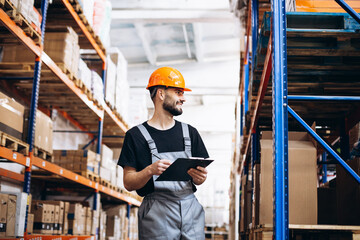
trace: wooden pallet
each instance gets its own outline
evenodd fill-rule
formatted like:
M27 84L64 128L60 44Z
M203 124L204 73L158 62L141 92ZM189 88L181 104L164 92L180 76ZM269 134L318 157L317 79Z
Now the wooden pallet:
M74 172L82 176L95 182L99 182L100 178L98 174L96 174L93 172L89 170L85 170L87 171L76 171Z
M70 80L74 81L76 78L75 74L71 71L68 68L65 64L66 63L63 63L59 62L61 63L56 63L59 68L67 75Z
M35 156L39 158L43 159L50 162L53 162L53 154L47 151L42 149L35 146L33 151L34 155Z
M32 39L37 45L41 44L41 34L35 30L33 26L20 14L12 3L8 0L0 0L0 6L13 21L24 31L26 35Z
M110 187L111 184L110 181L100 178L100 184L106 187Z
M29 145L26 143L10 135L3 132L0 132L0 139L1 137L0 145L7 148L12 150L13 151L21 153L25 155L29 155Z

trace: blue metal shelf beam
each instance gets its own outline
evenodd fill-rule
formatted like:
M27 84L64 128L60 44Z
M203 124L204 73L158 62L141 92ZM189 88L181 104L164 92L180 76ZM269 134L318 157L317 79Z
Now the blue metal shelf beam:
M360 24L360 15L345 2L346 1L340 0L335 0L346 12L350 15Z
M289 105L288 107L288 111L304 128L325 150L337 160L344 168L346 170L353 176L358 183L360 183L360 178L354 170L339 156L337 152L335 152L319 135L302 119Z
M302 100L321 101L360 101L360 97L354 96L313 96L293 95L289 95L288 98L288 100Z

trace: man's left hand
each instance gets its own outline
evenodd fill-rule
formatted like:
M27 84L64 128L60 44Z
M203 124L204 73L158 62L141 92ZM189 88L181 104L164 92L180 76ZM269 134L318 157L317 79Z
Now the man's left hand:
M198 166L197 169L192 168L187 171L189 172L187 172L192 178L195 185L200 185L206 180L208 171L207 170L206 168Z

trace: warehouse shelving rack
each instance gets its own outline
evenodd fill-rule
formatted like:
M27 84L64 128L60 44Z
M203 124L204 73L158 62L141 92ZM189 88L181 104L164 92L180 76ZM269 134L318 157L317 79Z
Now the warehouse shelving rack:
M265 13L262 22L262 33L266 24L266 34L260 38L258 34L259 24L259 3L265 1L251 0L248 5L247 18L246 45L241 69L243 73L240 85L241 107L240 114L241 128L240 133L242 140L240 165L238 170L240 173L250 171L252 166L258 161L258 147L259 125L271 129L272 123L273 138L274 193L273 198L274 220L272 229L275 239L289 239L288 190L288 129L298 129L294 121L288 120L288 113L325 149L323 156L326 160L326 154L330 155L349 172L356 181L360 184L360 178L347 164L343 159L348 159L349 139L347 133L360 119L359 101L360 97L356 96L359 92L359 86L356 81L340 79L344 82L336 82L330 76L328 81L333 81L332 84L339 84L340 87L329 96L321 96L322 92L309 88L296 91L294 85L288 84L288 66L291 65L290 72L294 81L294 76L307 69L304 61L311 61L310 56L314 55L315 59L307 67L312 67L317 70L311 72L313 76L326 73L336 74L335 70L352 72L344 76L354 79L358 76L358 61L351 65L349 61L347 66L327 66L319 67L320 63L316 63L316 55L327 51L330 56L360 57L359 51L353 49L353 51L337 49L331 53L331 44L323 51L314 49L307 52L299 45L297 50L293 38L304 36L310 37L316 34L322 36L338 37L340 44L349 40L352 35L359 39L360 17L344 0L334 0L349 14L286 13L285 0L271 0L271 13ZM333 119L346 115L346 119L341 123L340 129L331 129L333 136L328 136L327 140L332 142L334 135L342 140L341 149L341 156L306 123L315 119L303 110L307 107L315 108L313 113L321 115L319 124L328 124L332 127L339 123ZM341 27L337 26L334 30L330 29L314 30L298 27L302 24L308 27L306 17L316 15L328 20L333 17ZM325 101L332 103L332 110L325 111L320 103ZM272 69L272 88L268 89L270 74ZM249 48L250 44L250 34L252 38L252 53L250 58ZM301 118L296 112L304 113L306 121ZM270 11L269 6L264 6L261 11ZM292 19L297 19L298 29L290 27L297 23ZM298 53L300 62L294 61L294 57ZM288 91L292 92L298 95L288 95ZM309 85L309 83L303 83L303 88ZM293 20L291 24L286 25L289 20ZM360 227L351 227L358 231ZM326 117L330 117L329 121L325 122ZM289 100L294 109L288 105ZM316 100L316 104L308 103ZM315 81L313 77L309 82ZM342 226L341 229L350 228ZM287 41L291 46L287 47ZM290 63L287 61L290 55ZM345 107L345 103L351 106ZM268 111L272 106L272 112ZM271 91L272 97L268 96ZM293 66L301 65L297 68Z
M29 151L29 155L25 155L11 150L5 147L0 147L0 157L22 165L26 167L25 175L15 173L4 169L0 169L0 175L19 181L24 182L24 192L28 194L30 191L31 173L32 166L34 166L94 190L94 194L102 193L125 202L129 205L140 206L140 199L121 191L116 191L56 165L33 155L33 149L35 125L35 117L38 106L38 101L42 105L38 107L43 109L48 113L50 108L54 105L58 112L81 129L98 133L97 153L100 153L102 138L103 134L107 134L113 136L117 134L124 134L129 128L108 105L100 106L91 99L77 86L75 81L54 62L43 50L43 45L45 33L45 27L48 9L48 0L41 0L42 19L41 28L41 43L39 44L29 37L22 28L15 23L7 14L5 7L12 7L8 0L3 0L0 10L0 20L5 27L17 38L20 44L24 44L35 56L35 65L30 65L30 70L19 73L15 69L9 79L19 79L32 80L27 84L14 85L23 91L13 90L14 94L21 97L25 102L29 103L29 100L23 96L24 92L28 99L31 95L28 137ZM103 82L105 79L106 59L105 50L100 41L93 33L92 28L84 24L84 18L80 18L78 3L74 0L61 0L60 2L65 7L67 14L71 16L71 21L85 38L80 45L88 42L98 55L102 64L102 73ZM52 77L51 81L42 81L42 85L49 89L53 86L65 93L72 99L72 106L66 101L63 105L54 91L49 93L55 96L50 97L39 91L40 83L40 78L45 77L47 80L51 74L56 77ZM70 236L46 236L42 235L41 239L65 239ZM93 237L87 237L73 236L70 238L85 239L93 239ZM35 235L25 235L25 239L34 239ZM80 111L83 113L80 117L75 113ZM45 65L46 69L40 69L43 62ZM81 117L86 115L86 119ZM77 7L77 11L73 8Z

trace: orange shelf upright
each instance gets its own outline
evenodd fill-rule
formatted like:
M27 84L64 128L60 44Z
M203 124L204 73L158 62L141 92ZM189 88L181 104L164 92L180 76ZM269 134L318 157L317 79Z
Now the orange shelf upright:
M16 163L23 165L27 167L30 167L31 162L29 156L24 156L23 154L16 152L15 152L10 149L0 146L0 157L4 158Z
M107 104L104 107L105 112L110 116L113 120L121 129L122 130L125 132L128 130L128 127L115 115Z
M98 54L104 63L105 61L106 63L106 58L105 54L96 42L92 35L90 33L81 19L70 3L69 0L62 0L63 3L79 26L91 44Z
M104 115L104 111L97 106L94 102L88 99L87 95L84 94L81 89L76 86L74 82L69 79L68 77L55 63L44 51L41 58L43 63L47 65L53 73L57 75L77 96L92 110L95 112L100 119L103 119Z
M3 9L0 9L0 20L5 26L11 32L27 46L36 56L40 57L42 51L40 47L41 46L36 45L34 41L29 37L28 37L22 29L18 26L15 23L4 11ZM35 57L34 60L35 62Z

